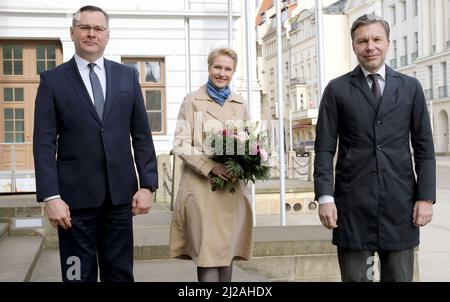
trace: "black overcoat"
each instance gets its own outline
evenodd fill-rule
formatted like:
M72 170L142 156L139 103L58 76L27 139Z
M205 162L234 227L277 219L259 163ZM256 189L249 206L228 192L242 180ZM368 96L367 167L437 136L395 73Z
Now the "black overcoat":
M317 198L323 195L330 195L334 196L338 212L338 227L333 232L333 244L341 247L364 250L400 250L412 248L419 244L419 229L412 224L413 207L416 200L435 200L435 158L431 126L422 87L416 79L397 72L386 66L386 83L381 102L377 106L360 66L350 72L329 82L323 94L316 130L314 173L315 193ZM338 151L335 169L333 174L333 158L338 144Z

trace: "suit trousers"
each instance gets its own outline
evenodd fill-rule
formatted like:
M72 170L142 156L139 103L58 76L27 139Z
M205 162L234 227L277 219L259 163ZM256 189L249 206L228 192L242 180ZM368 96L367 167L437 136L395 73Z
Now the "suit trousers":
M122 205L113 205L109 197L101 206L96 208L71 210L72 227L66 230L58 228L62 278L64 282L97 282L99 269L101 282L133 282L133 236L131 203Z
M338 247L338 258L342 282L372 282L374 277L374 251L360 250L356 250ZM380 262L380 282L410 282L413 280L414 260L414 248L397 251L377 251Z

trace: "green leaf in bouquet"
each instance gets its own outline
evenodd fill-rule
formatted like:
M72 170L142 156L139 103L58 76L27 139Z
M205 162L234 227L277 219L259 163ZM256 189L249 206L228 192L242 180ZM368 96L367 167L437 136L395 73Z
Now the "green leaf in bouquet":
M217 176L213 176L211 179L211 181L214 187L216 187L218 189L226 189L230 186L229 181L224 180L221 178Z

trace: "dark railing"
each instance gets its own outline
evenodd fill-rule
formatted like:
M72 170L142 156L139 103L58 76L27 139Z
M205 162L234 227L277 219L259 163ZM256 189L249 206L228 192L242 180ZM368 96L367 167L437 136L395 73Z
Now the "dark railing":
M394 58L390 60L390 67L394 69L397 68L397 62L396 58Z
M412 53L411 56L411 61L412 63L415 62L416 58L417 60L418 55L418 51L416 51Z
M439 98L444 98L448 96L448 94L447 85L442 86L438 87L438 94Z
M430 100L434 98L433 93L433 88L429 88L431 89L425 89L424 92L425 98L426 100Z
M400 57L400 67L406 66L408 64L407 59L407 55L404 55Z

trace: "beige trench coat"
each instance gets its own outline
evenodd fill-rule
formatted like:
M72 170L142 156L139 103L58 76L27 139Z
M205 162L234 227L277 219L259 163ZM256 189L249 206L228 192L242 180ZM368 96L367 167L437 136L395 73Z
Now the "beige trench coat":
M209 132L224 129L228 120L248 120L248 114L242 97L233 92L222 107L207 95L206 86L202 86L199 90L186 96L181 106L174 139L174 152L182 157L184 162L175 207L173 213L170 236L170 257L192 259L198 267L214 267L229 266L233 259L250 259L253 252L253 225L249 191L241 181L235 181L234 186L235 191L214 189L208 176L215 163L203 152L202 143ZM198 152L190 156L189 152ZM179 148L183 145L188 148Z

